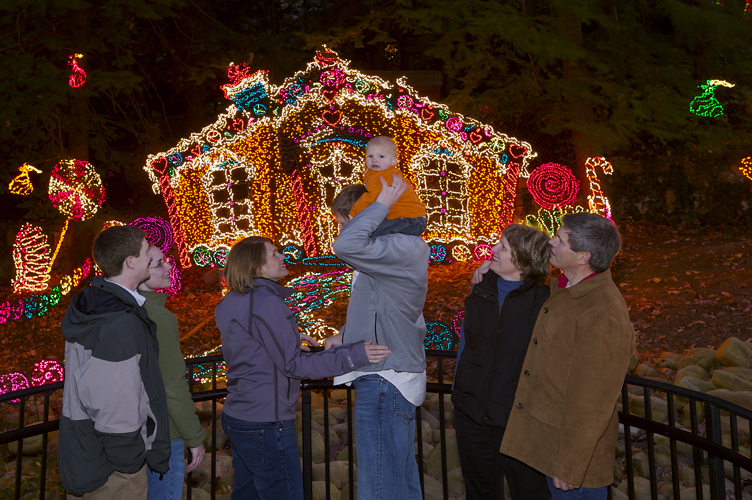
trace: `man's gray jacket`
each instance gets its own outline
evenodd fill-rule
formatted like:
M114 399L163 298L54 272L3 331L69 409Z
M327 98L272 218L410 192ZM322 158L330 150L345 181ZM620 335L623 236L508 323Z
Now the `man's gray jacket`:
M154 472L163 473L169 470L170 445L166 398L158 362L158 348L155 324L150 320L146 311L127 290L98 276L81 292L73 297L62 323L62 330L66 339L63 407L60 425L58 464L62 484L67 493L77 495L91 492L104 485L112 472L134 473L142 469L145 460Z
M374 344L389 346L391 353L383 362L361 367L360 371L376 371L388 369L405 372L423 372L426 367L424 347L426 328L422 312L427 292L429 251L428 246L420 237L401 234L392 234L371 238L371 234L385 218L388 213L386 206L380 203L373 203L354 218L345 226L332 247L338 257L359 272L352 285L346 323L341 332L343 344L373 339Z

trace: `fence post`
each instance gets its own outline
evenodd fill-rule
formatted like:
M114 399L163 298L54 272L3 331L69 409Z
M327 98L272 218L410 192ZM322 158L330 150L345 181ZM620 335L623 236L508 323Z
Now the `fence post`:
M723 460L708 453L709 480L712 500L722 500L726 498L725 487L725 478ZM717 444L722 445L722 438L719 408L709 402L705 402L706 424L706 438Z
M311 390L304 381L301 385L302 393L302 409L301 413L302 423L303 447L303 478L304 500L312 500L312 457L311 434Z

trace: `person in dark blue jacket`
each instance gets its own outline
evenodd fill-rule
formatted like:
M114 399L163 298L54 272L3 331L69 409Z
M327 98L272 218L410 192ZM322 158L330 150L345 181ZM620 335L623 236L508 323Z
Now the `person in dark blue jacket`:
M550 294L549 289L543 285L550 273L548 236L537 228L513 224L506 227L498 244L493 247L493 259L484 263L474 272L472 289L465 302L465 315L457 364L452 399L455 409L455 426L460 459L468 500L504 500L503 480L505 476L514 500L550 499L545 476L521 462L501 454L499 450L519 379L522 365L539 311Z
M284 257L268 238L253 236L242 240L233 246L228 256L224 277L230 291L215 308L215 319L222 336L222 348L227 367L227 397L221 417L222 426L231 443L235 476L231 499L286 500L303 500L303 488L295 428L295 407L300 395L300 378L320 378L339 375L370 364L382 362L391 353L387 346L374 344L369 340L314 353L300 343L317 344L313 338L300 333L296 318L284 301L293 291L276 282L288 275Z

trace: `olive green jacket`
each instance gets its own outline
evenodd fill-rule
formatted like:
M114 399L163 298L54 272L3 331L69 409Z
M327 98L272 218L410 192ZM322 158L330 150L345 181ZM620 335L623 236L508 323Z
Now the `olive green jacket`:
M196 414L195 408L186 381L186 366L180 347L178 323L176 316L165 308L167 295L163 293L138 290L147 299L144 306L150 317L157 325L157 336L159 347L159 364L165 388L169 421L170 440L183 439L189 448L195 448L201 445L205 437L205 433Z

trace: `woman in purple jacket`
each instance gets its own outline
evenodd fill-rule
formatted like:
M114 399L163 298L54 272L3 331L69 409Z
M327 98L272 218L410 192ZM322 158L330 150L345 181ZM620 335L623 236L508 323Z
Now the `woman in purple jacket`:
M296 319L284 301L293 291L276 282L288 275L284 258L268 238L253 236L236 243L230 251L224 273L225 281L231 290L215 308L215 318L222 337L222 348L227 367L227 384L228 394L221 417L222 426L231 443L235 476L232 499L287 500L303 500L303 488L295 428L295 407L300 395L299 384L301 378L320 378L339 375L369 364L380 362L390 354L388 347L361 342L314 353L300 343L316 344L314 339L300 333Z

